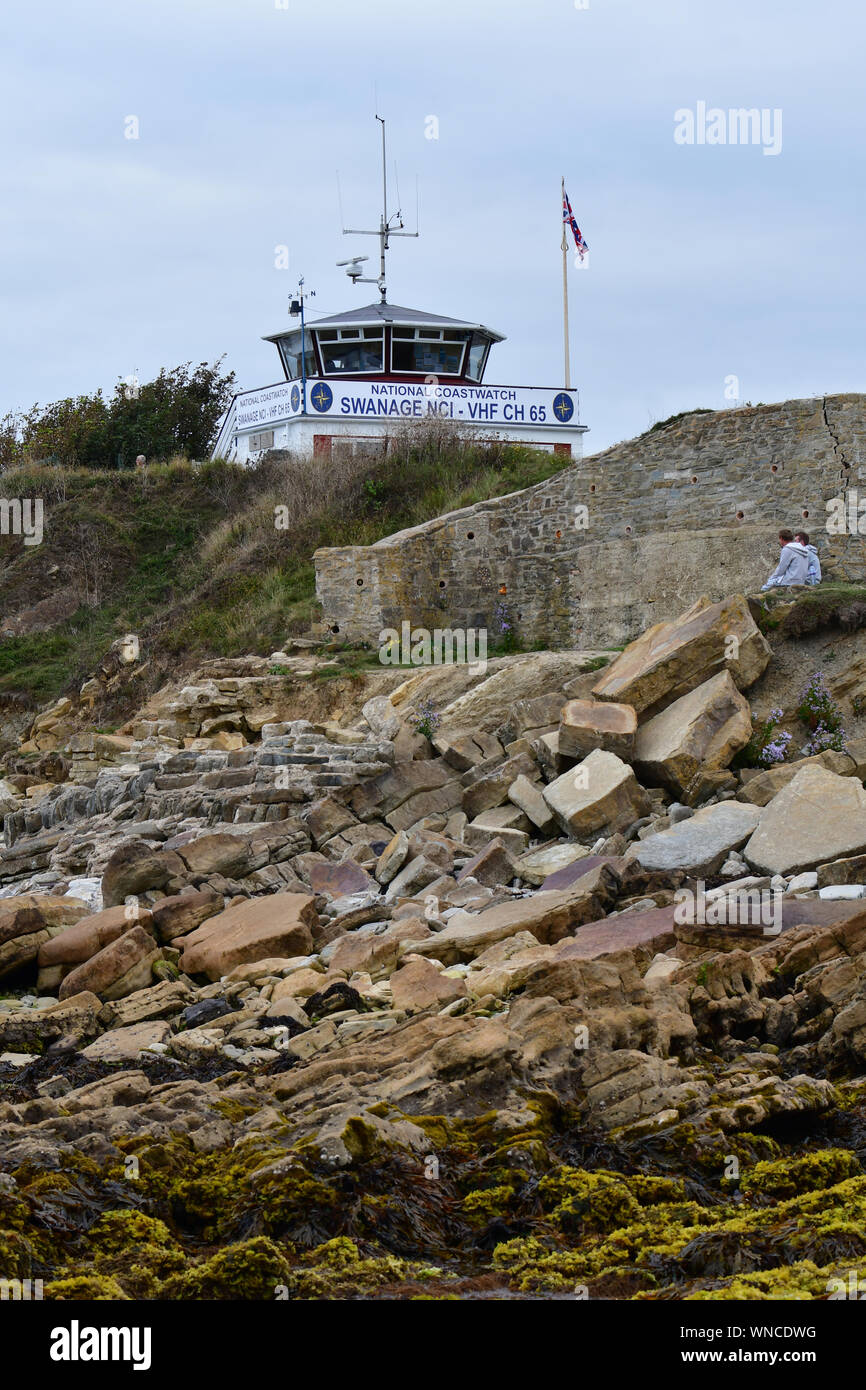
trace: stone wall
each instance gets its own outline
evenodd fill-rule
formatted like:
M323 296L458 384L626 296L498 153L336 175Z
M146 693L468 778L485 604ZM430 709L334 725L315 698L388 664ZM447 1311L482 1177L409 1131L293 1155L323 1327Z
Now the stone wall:
M732 591L758 589L778 558L777 528L804 526L817 546L825 572L844 579L866 579L863 537L826 535L826 501L857 487L866 500L866 395L852 394L690 415L576 463L538 486L451 513L368 546L321 549L316 554L317 589L328 627L349 639L378 643L380 631L407 622L430 629L487 627L492 642L497 638L497 605L505 605L525 645L588 647L623 644L652 622L674 616L703 592L716 601Z

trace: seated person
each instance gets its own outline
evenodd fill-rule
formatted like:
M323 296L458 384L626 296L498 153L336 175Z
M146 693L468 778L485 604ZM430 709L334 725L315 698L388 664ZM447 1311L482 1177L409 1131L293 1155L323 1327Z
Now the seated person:
M779 533L781 552L779 562L776 568L762 587L762 592L774 587L786 587L804 585L808 582L809 556L805 546L795 540L792 531L783 528Z

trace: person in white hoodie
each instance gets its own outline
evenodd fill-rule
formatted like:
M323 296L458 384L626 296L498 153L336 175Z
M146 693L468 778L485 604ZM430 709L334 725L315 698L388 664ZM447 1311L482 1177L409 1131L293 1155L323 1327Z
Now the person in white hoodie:
M821 566L816 547L810 543L810 538L808 533L802 531L795 533L795 541L803 545L809 555L809 562L806 582L810 585L820 584L822 577Z
M784 529L779 532L779 540L781 547L780 559L776 568L762 587L762 592L774 587L784 587L806 585L809 567L809 555L806 547L794 539L794 534L790 530Z

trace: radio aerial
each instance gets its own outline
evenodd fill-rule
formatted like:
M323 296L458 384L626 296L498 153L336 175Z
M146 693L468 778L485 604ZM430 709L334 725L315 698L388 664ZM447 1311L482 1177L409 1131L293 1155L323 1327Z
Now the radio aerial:
M378 276L364 277L355 268L356 263L369 258L358 257L349 262L342 263L348 266L347 273L354 284L374 284L379 288L381 303L387 303L386 280L386 253L389 249L389 239L394 236L403 237L417 237L420 231L410 232L405 230L400 209L389 215L387 181L385 120L376 114L375 119L381 124L382 154L382 210L378 229L343 228L343 235L362 235L377 236L380 244L380 268Z

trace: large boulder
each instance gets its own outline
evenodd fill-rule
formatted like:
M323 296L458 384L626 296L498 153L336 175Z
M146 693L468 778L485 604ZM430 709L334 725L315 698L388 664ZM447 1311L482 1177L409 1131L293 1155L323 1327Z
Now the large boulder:
M217 980L237 965L275 956L289 957L309 954L312 947L312 929L319 923L313 897L305 894L278 893L238 904L214 916L183 938L183 953L180 964L182 970L189 974L205 974L212 980Z
M722 671L670 705L643 725L638 732L634 749L634 767L642 781L667 787L679 796L686 795L690 785L699 775L727 768L736 753L746 746L751 735L751 711L747 701L737 688L729 672Z
M161 889L173 878L186 875L186 867L182 859L172 851L157 850L142 840L129 840L120 845L109 858L103 874L102 891L104 908L123 904L127 896L134 895L153 889Z
M614 754L595 749L578 765L563 774L543 789L543 797L563 828L576 837L587 836L605 827L612 833L627 827L650 811L651 803L645 791L640 786L632 769Z
M151 985L153 965L161 958L161 951L150 934L140 926L134 926L65 976L59 990L59 998L63 1000L82 992L92 992L104 1000L118 999Z
M748 689L766 669L770 659L770 647L758 628L743 595L736 595L716 604L704 596L678 618L654 625L628 646L602 674L592 693L598 699L629 703L640 713L652 714L692 690L723 670L729 671L738 689Z
M604 701L575 699L565 704L560 715L558 750L561 755L580 759L597 748L612 753L627 761L631 761L637 727L637 717L634 708L630 705Z
M754 868L770 873L788 874L813 868L830 860L861 854L866 850L866 791L858 779L839 775L822 767L810 766L800 770L791 782L778 793L761 812L760 824L746 845L745 857Z
M637 842L627 852L628 861L637 861L643 869L655 872L670 872L681 871L687 874L709 876L718 870L731 850L741 848L755 831L762 814L758 808L733 801L725 801L704 808L668 829Z
M198 877L205 877L210 874L219 874L231 878L242 877L249 872L253 856L249 838L223 833L214 833L201 836L189 843L183 845L178 852L192 874Z
M150 932L152 924L152 914L144 909L139 909L136 916L130 916L130 910L124 906L116 906L82 918L74 925L66 928L45 942L40 948L38 958L38 987L43 993L55 989L65 976L137 925Z

